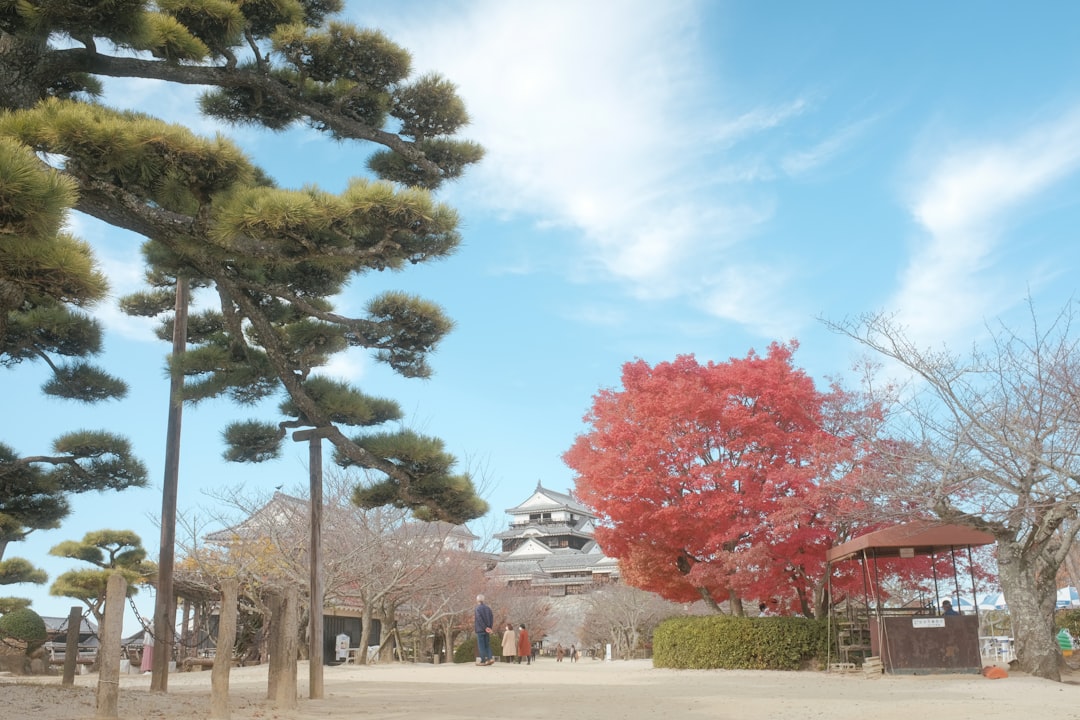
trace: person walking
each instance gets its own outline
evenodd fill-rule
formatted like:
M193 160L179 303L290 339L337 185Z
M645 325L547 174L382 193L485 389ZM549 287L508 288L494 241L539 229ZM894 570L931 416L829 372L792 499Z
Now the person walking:
M503 662L508 663L512 663L517 653L517 636L511 623L507 623L502 638L502 652Z
M519 665L523 656L526 660L526 664L531 665L532 650L529 635L524 625L520 623L517 635L517 662Z
M477 637L477 657L476 662L477 666L494 664L494 660L491 649L490 636L494 622L492 610L485 603L485 598L483 594L476 596L476 606L474 612L474 627Z

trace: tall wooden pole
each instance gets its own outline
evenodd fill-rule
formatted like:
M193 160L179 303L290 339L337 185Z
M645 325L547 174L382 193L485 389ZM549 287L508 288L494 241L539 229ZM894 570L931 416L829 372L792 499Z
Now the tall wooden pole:
M323 500L322 485L322 440L326 434L327 428L315 428L310 430L297 431L293 435L294 441L307 441L309 446L310 518L309 569L310 606L309 613L309 698L320 699L324 696L323 650L323 597L322 546L321 535Z
M184 376L179 366L185 351L189 297L189 281L185 278L177 278L172 345L172 360L162 501L160 545L154 619L154 654L152 660L151 691L166 692L168 683L168 664L172 656L175 627L175 602L173 578L175 555L175 535Z

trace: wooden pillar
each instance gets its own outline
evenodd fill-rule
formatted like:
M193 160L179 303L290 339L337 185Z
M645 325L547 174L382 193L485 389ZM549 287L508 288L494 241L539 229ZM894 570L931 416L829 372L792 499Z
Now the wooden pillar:
M278 693L278 686L282 680L281 664L283 659L280 628L283 622L283 613L284 597L282 592L276 591L268 597L266 602L269 613L269 621L264 623L264 632L268 627L267 647L268 679L267 698L271 700L275 699Z
M323 650L324 639L323 622L323 601L324 597L322 563L322 544L321 535L323 502L322 483L322 440L331 428L325 427L293 432L294 441L307 441L309 446L310 520L309 565L309 660L309 698L321 699L324 695Z
M211 687L211 708L210 717L214 720L228 720L230 716L228 695L230 674L235 643L238 608L238 581L234 577L221 581L222 593L214 664L212 668Z
M118 717L119 674L123 617L128 583L120 573L115 572L108 577L104 620L98 652L99 675L97 691L96 718L103 720L110 720Z
M174 593L175 537L184 377L179 365L185 352L190 287L187 278L177 278L172 344L172 363L166 437L165 463L162 496L160 544L153 630L155 646L152 664L151 691L167 692L168 666L173 654L176 612L176 599Z
M268 691L268 697L278 708L292 709L297 707L297 645L299 591L296 585L291 585L272 604L277 606L277 612L272 614L272 629Z
M70 608L67 624L67 630L65 646L65 657L63 669L62 685L73 686L77 665L78 643L81 626L81 612L79 606L74 606Z

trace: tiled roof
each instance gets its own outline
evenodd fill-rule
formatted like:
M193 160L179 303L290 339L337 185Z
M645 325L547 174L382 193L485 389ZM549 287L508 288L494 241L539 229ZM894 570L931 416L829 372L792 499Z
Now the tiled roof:
M561 493L545 488L538 482L536 490L525 502L506 511L511 514L517 512L534 512L544 510L552 510L566 508L575 512L592 516L592 513L569 494ZM541 494L551 502L525 506L536 494Z

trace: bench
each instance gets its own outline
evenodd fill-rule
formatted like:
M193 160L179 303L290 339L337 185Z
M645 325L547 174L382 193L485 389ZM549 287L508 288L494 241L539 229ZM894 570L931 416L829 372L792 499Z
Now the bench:
M77 673L81 675L88 674L97 662L97 655L96 651L88 651L86 652L79 652L75 660ZM50 651L49 662L49 666L63 667L65 663L66 654L63 652L55 653Z
M59 644L47 643L47 647L49 654L49 665L64 665L66 657L66 645ZM79 648L76 660L77 665L90 666L97 662L97 648L83 646Z

